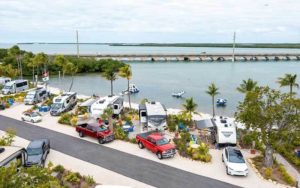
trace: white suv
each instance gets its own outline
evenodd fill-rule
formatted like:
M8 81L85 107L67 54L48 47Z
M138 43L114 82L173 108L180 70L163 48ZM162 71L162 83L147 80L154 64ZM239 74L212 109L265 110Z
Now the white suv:
M234 175L247 176L248 174L248 167L240 150L236 148L232 147L227 147L223 149L222 156L222 160L224 163L226 167L226 173L229 175Z

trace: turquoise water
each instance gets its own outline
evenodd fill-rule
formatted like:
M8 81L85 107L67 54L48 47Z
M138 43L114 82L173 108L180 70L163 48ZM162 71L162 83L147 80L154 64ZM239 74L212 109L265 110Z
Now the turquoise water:
M233 115L239 101L243 100L243 95L236 91L236 87L245 79L251 78L258 81L259 85L267 85L273 88L279 89L279 85L276 82L277 78L287 73L295 73L300 77L300 62L239 62L233 63L229 62L225 63L224 62L202 63L186 63L182 62L174 63L159 62L151 63L130 63L133 70L133 77L131 82L136 84L141 91L137 94L132 95L132 100L139 103L141 99L145 98L162 102L168 107L181 108L182 104L187 97L193 97L198 105L198 110L202 112L211 113L211 97L205 93L209 84L213 82L220 88L220 93L219 97L228 99L228 105L224 108L217 108L217 114L222 115ZM98 74L81 74L76 76L73 90L79 93L90 95L95 94L102 96L110 93L110 82L104 79ZM71 81L70 77L66 77L60 84L57 77L51 77L50 85L67 89ZM126 80L120 78L114 82L114 90L116 94L126 89ZM178 99L171 96L171 92L185 90L186 92L183 99ZM284 92L288 89L281 88ZM300 78L297 81L300 82Z

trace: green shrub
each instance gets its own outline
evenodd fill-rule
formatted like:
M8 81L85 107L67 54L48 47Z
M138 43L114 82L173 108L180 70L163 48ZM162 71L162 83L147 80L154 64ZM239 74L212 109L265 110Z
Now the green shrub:
M138 143L137 142L136 138L132 138L131 140L130 138L130 142L134 144Z
M272 168L266 168L265 171L265 178L270 179L272 175L272 170L273 172Z
M65 181L69 182L73 184L77 184L80 183L80 176L79 178L78 173L70 172L66 174L64 178L65 180Z
M13 129L8 128L6 131L5 135L3 135L0 139L0 146L10 146L14 140L14 139L16 135L16 131Z
M281 173L283 177L283 179L287 184L291 185L295 185L296 183L296 182L292 176L290 176L282 164L279 165L279 170Z
M114 131L115 139L124 140L128 139L128 137L127 133L125 133L123 129L120 127L118 126L114 128Z
M56 166L51 170L58 173L62 173L66 170L65 169L62 165L58 165Z
M58 123L67 125L71 125L71 120L73 116L73 114L69 113L63 113L62 115L61 113L60 119L59 117Z
M96 183L93 178L92 176L88 175L89 176L85 176L83 177L87 184L90 186L94 185Z

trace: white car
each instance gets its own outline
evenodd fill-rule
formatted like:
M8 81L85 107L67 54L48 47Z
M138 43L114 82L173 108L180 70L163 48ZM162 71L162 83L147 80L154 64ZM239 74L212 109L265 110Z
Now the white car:
M224 163L226 167L226 172L228 175L232 175L247 176L248 174L248 167L242 154L240 150L236 148L232 147L227 147L223 149L222 156L222 160Z
M40 122L42 119L41 113L40 115L38 112L24 112L22 115L21 119L23 120L21 121L28 121L34 123Z

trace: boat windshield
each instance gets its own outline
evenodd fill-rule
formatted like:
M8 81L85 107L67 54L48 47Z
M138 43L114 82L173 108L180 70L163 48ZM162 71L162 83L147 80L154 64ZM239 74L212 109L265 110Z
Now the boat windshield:
M27 152L28 156L37 155L43 154L42 153L42 148L27 148Z
M99 132L102 132L107 130L108 129L104 126L99 126L98 129Z
M165 145L169 143L169 140L165 138L159 140L157 140L157 144L158 146Z
M53 104L52 105L52 109L59 109L63 106L62 105L61 103L55 103Z

